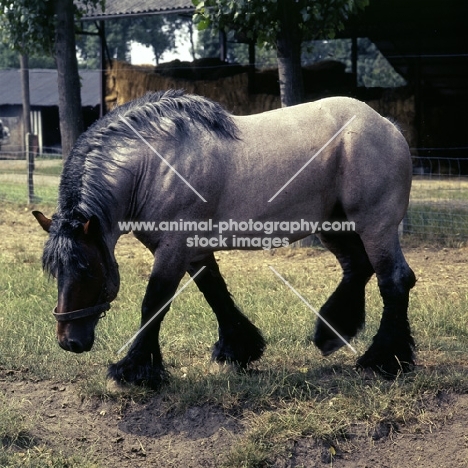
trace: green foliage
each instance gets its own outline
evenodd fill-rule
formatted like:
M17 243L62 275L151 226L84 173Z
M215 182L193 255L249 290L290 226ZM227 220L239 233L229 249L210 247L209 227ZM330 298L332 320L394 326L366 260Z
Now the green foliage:
M261 44L274 44L279 28L279 9L277 0L243 0L239 1L227 0L193 0L196 10L193 18L199 29L203 30L211 26L224 31L234 30L249 39L254 40ZM336 31L344 29L344 22L354 13L368 5L369 0L338 0L325 2L316 0L299 0L299 9L301 21L298 25L301 31L303 40L311 40L319 38L334 38Z
M129 30L131 22L128 18L122 19L113 19L105 21L105 31L107 47L113 59L125 61L129 59L130 52L129 45ZM80 66L92 69L96 69L100 68L100 40L97 35L97 30L95 24L90 22L83 23L83 31L89 34L78 34L76 40L76 44L79 51L78 57Z
M55 0L44 0L42 1L32 0L0 0L0 33L2 42L6 44L11 48L23 53L43 53L48 51L52 51L54 41L55 27L54 21L50 21L54 16L54 6ZM89 7L103 6L103 0L83 0L79 9L75 4L75 14L77 18Z
M50 50L53 39L50 19L53 13L53 2L50 0L39 2L32 0L0 0L0 28L2 35L2 41L14 49L24 53L36 52L44 50Z
M106 41L108 49L113 59L125 61L130 61L130 45L132 41L151 47L158 63L163 53L175 50L176 32L180 30L185 20L176 15L157 16L112 19L106 21L105 26ZM80 65L89 68L100 68L100 55L99 38L95 35L84 34L77 37L77 46L79 50L79 57ZM84 23L84 31L90 33L97 33L95 25L91 23Z
M130 32L130 36L134 40L144 45L151 47L155 55L157 65L163 53L167 51L171 51L175 49L176 31L180 29L183 21L177 15L165 16L156 15L154 16L138 17L131 20Z
M19 53L11 48L7 44L0 43L0 69L16 68L20 68ZM54 59L50 55L38 54L33 55L29 56L29 67L32 68L54 69L56 67Z

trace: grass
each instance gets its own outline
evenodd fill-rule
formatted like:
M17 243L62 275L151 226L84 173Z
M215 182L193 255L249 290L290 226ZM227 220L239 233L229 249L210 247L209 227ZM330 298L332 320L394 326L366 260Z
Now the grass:
M35 159L34 175L41 175L60 176L62 169L62 164L63 162L61 157L55 157L47 158L46 156L42 156ZM15 174L26 175L27 171L27 161L23 159L19 160L4 160L0 161L0 172L3 174Z
M347 349L328 358L322 358L308 340L313 327L312 315L265 266L271 262L317 309L336 285L338 271L332 259L321 260L322 252L312 249L309 255L318 256L320 269L314 260L307 262L288 260L288 253L261 258L248 266L231 263L228 253L220 257L233 297L263 331L268 341L266 356L248 374L212 373L208 358L211 346L216 339L216 324L211 311L193 284L176 299L162 329L161 343L167 365L172 375L170 383L161 390L161 412L182 412L189 407L211 404L233 413L244 412L247 430L237 438L224 460L224 467L258 467L284 453L289 441L308 436L325 442L332 453L338 441L347 437L354 423L363 423L371 434L384 423L394 427L409 423L428 425L420 402L442 391L468 392L468 383L462 364L467 357L468 337L466 326L467 294L454 296L442 291L435 293L420 288L415 290L411 300L411 320L420 355L432 364L393 382L378 378L370 379L354 370L355 355ZM108 316L99 323L94 351L79 356L61 351L55 342L53 317L50 312L56 300L56 285L41 274L40 251L19 250L13 261L0 260L0 284L4 285L1 320L2 338L1 368L19 371L26 369L28 378L66 382L71 379L78 382L84 398L113 398L106 389L105 370L108 362L117 360L116 352L138 328L139 305L144 293L151 260L145 256L120 254L122 289ZM368 287L368 322L365 330L353 344L361 354L368 346L380 320L380 298L374 281ZM38 453L36 446L20 452L30 457L30 465L11 464L6 466L41 466L33 457L47 457L55 463L46 466L83 466L50 451ZM29 427L21 428L25 415L12 408L12 429L3 431L11 441L34 436ZM3 455L24 461L23 456L7 447ZM151 392L138 391L131 398L151 398Z
M87 460L85 455L78 455L68 456L49 449L45 446L39 445L29 449L21 451L10 452L0 449L0 466L3 468L99 468L101 466Z
M24 160L4 160L0 162L0 201L3 203L10 203L17 204L26 203L28 199L27 172L27 162ZM55 204L57 196L57 189L62 168L62 160L57 158L51 159L40 158L35 161L34 180L34 194L38 202L44 205L51 205Z
M454 247L465 244L468 238L468 177L424 178L414 177L409 208L405 221L405 231L411 235L413 241L422 241L437 242L441 245Z
M445 204L445 206L437 206L433 204L413 203L410 204L405 221L405 231L410 234L413 240L436 241L441 245L452 246L457 246L465 244L468 238L468 207L455 207Z
M415 176L413 179L412 188L412 195L413 199L421 201L455 200L462 201L468 201L468 176L450 177L440 177L436 176L423 178L419 176Z
M393 381L369 377L354 371L355 355L346 349L327 358L321 357L309 340L314 320L310 312L266 266L271 263L317 310L333 290L340 274L336 261L318 248L299 251L291 250L280 251L275 255L255 254L246 261L229 253L219 254L221 267L236 302L262 330L268 342L266 354L248 373L214 372L208 358L212 344L216 341L216 324L213 314L193 283L176 300L162 327L161 342L166 364L172 376L169 384L160 390L159 399L162 413L181 413L191 406L213 405L233 414L243 414L246 430L237 436L223 461L225 467L260 467L285 454L291 441L309 437L323 442L329 449L331 461L337 442L346 439L355 424L363 424L371 435L382 426L393 428L409 423L429 427L431 423L426 417L425 404L441 392L468 392L465 367L468 345L467 319L468 295L463 288L447 289L423 282L411 294L411 319L420 361L426 363L414 372ZM117 251L122 280L121 291L106 318L99 323L96 342L92 352L79 355L64 352L57 346L54 333L55 325L51 312L56 300L56 285L41 272L41 248L44 236L32 236L28 220L24 220L24 206L15 204L10 192L8 208L2 215L5 225L16 224L13 237L0 254L0 284L2 288L2 308L0 314L0 366L12 383L20 379L77 383L84 399L109 399L119 405L119 399L106 389L105 373L108 362L119 359L115 352L138 330L139 309L151 263L150 255L125 235ZM25 407L10 402L3 394L0 398L0 467L98 467L79 451L62 453L34 439L34 419ZM353 344L360 355L365 351L378 327L381 314L381 302L375 280L368 285L366 327ZM144 399L152 398L154 393L144 390L133 390L123 398ZM50 204L41 205L47 213L52 209L55 194L51 191Z

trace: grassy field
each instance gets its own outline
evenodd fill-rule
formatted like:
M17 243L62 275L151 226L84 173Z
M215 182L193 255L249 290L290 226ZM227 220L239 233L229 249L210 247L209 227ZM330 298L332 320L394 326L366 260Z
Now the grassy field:
M320 248L279 250L274 252L229 252L216 255L236 302L263 332L269 344L265 356L243 375L209 363L210 348L216 340L216 324L213 314L193 283L176 299L163 325L161 342L166 365L171 373L171 381L157 393L135 388L118 395L108 389L105 376L107 364L120 358L116 353L138 328L139 310L151 265L151 256L130 236L123 236L116 251L122 278L121 290L108 315L99 324L93 352L77 355L62 351L56 344L51 311L56 301L56 285L42 273L40 257L45 235L33 220L28 207L15 201L17 196L2 185L7 197L0 209L2 244L0 255L0 278L2 305L0 312L0 467L92 468L141 466L208 467L359 466L344 463L358 452L357 445L377 444L401 434L438 434L438 443L449 451L456 434L453 430L445 440L438 430L454 416L447 403L468 392L468 297L466 248L408 248L406 254L419 280L411 296L410 319L418 349L418 365L415 371L392 381L355 371L356 355L346 348L324 359L309 341L314 321L312 314L267 267L272 264L317 310L332 292L340 278L340 269L332 255ZM381 319L381 302L374 279L367 288L367 326L353 344L360 355L368 347ZM385 466L444 466L444 454L423 459L424 465L414 463L416 450L410 445L405 456L409 462ZM51 215L56 195L51 185L51 196L36 207ZM212 433L190 437L201 430L193 414L201 416L203 427L212 427ZM449 454L459 463L467 462L466 453ZM57 165L42 168L50 174L57 170ZM372 456L380 457L373 447Z
M192 408L219 408L223 414L241 421L243 425L211 466L238 467L282 466L278 461L288 457L293 441L306 440L321 444L323 466L334 466L358 425L371 438L380 431L395 433L409 426L415 431L435 430L437 424L428 413L441 394L468 394L467 364L468 334L467 328L468 290L466 283L466 250L411 250L408 257L419 279L411 297L410 315L418 350L418 366L415 372L392 381L354 371L355 354L345 349L328 358L323 358L309 341L314 319L309 311L266 267L271 264L318 309L333 290L341 272L333 257L321 248L284 250L275 253L222 253L217 256L230 289L238 304L262 330L268 342L267 354L246 374L238 374L228 369L214 369L209 361L210 349L216 338L216 323L212 313L193 284L177 298L164 323L161 344L172 380L157 394L140 389L117 395L107 389L105 375L107 364L118 359L116 352L137 330L140 305L151 264L150 255L128 235L121 239L117 253L122 275L122 288L108 315L98 326L96 342L92 352L80 355L62 352L57 346L54 334L54 320L50 312L56 302L56 285L41 272L40 256L45 235L34 222L27 207L13 203L2 205L0 223L3 247L0 257L0 283L3 287L0 321L0 368L3 393L0 399L0 465L7 467L90 467L125 466L125 458L117 459L111 451L106 457L77 436L70 441L61 425L52 435L44 432L48 416L39 412L40 402L53 398L49 389L72 385L76 396L83 402L106 402L119 421L127 415L122 408L132 405L143 405L157 399L160 418L185 415ZM381 305L376 285L374 280L368 287L366 328L353 343L359 354L365 351L378 327ZM36 401L30 393L13 399L11 389L20 384L44 386ZM172 464L169 456L159 466L199 466ZM96 429L104 440L108 423ZM49 214L54 206L41 204L40 208Z
M22 204L26 203L28 199L27 174L27 162L23 160L4 160L0 162L0 202ZM57 197L57 191L59 180L59 176L62 169L62 160L57 158L53 159L43 159L41 158L36 160L34 174L34 194L43 205L54 205Z
M442 245L451 246L464 245L468 238L468 177L438 177L429 178L414 177L413 181L410 204L405 222L405 231L411 235L413 240L436 242Z

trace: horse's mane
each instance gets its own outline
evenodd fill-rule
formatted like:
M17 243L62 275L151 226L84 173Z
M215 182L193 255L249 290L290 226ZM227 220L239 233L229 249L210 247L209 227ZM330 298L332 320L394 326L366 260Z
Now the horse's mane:
M60 184L58 206L57 212L54 216L52 230L44 252L43 262L46 269L53 273L59 263L72 263L83 266L83 259L77 258L73 259L75 233L81 224L94 215L105 225L110 222L109 213L115 201L114 194L118 188L112 183L120 169L124 170L130 156L125 149L134 144L142 143L140 139L169 138L177 139L193 136L195 132L207 131L219 138L228 139L237 139L237 128L230 114L220 105L204 97L187 94L179 90L148 93L142 97L118 107L96 122L85 132L78 139L64 165ZM128 123L137 130L138 135L129 127Z
M175 137L182 132L189 132L192 124L210 132L221 138L237 138L237 128L230 114L220 105L202 96L187 94L182 90L169 90L165 91L148 93L142 97L121 106L108 114L100 121L102 125L106 125L111 132L120 132L123 136L134 139L137 135L124 123L123 119L127 119L138 131L142 135L154 136L155 130L168 134L168 123L176 128Z

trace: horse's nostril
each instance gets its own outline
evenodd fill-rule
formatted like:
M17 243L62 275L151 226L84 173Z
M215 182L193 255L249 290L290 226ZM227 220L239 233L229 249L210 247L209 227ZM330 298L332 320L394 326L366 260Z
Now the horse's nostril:
M84 347L80 341L71 339L69 340L63 341L59 341L59 344L62 349L76 353L81 353L85 351Z

